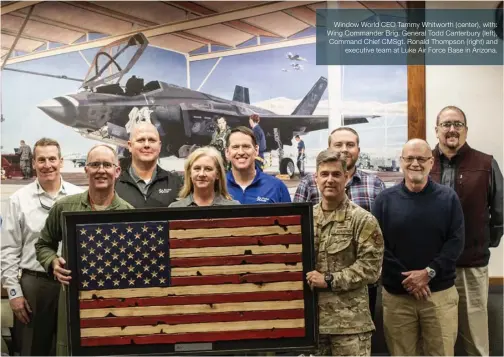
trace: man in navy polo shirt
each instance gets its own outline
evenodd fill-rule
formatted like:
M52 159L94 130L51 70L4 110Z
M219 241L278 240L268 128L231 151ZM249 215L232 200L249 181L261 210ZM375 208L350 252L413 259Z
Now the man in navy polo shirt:
M255 161L259 148L253 131L247 127L241 126L232 129L227 138L226 149L226 156L228 161L231 162L232 168L227 174L227 182L228 190L233 199L237 200L242 204L256 204L273 203L292 202L287 187L282 181L277 178L256 170Z

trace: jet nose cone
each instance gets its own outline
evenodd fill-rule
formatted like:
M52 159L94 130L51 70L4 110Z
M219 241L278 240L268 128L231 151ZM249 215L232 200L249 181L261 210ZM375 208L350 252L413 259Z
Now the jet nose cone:
M53 119L65 125L70 126L75 126L77 123L77 111L76 104L79 104L72 98L58 97L56 98L47 100L38 105L39 110L40 109L49 116Z

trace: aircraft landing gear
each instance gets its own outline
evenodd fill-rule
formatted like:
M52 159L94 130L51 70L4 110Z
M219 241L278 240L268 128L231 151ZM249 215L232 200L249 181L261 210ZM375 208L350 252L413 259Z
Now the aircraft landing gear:
M283 146L280 135L280 132L278 128L274 128L273 130L274 134L274 139L278 146L278 152L279 168L280 174L284 175L288 175L291 179L294 175L295 171L295 165L292 159L283 157L284 153L283 150Z
M291 179L294 175L295 171L295 166L293 160L289 158L285 158L280 161L280 172L281 174L285 174L289 176Z

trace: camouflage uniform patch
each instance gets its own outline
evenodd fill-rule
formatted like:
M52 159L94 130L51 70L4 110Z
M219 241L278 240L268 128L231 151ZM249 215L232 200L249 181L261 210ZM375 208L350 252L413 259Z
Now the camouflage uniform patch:
M368 212L346 198L338 209L332 212L326 217L319 204L314 207L315 239L316 270L323 274L329 270L333 275L332 291L318 291L319 319L319 328L320 334L340 335L357 334L373 331L375 327L370 314L367 285L378 281L384 250L382 233L376 219Z
M319 347L314 355L318 356L371 356L371 341L372 333L368 332L366 333L347 335L319 335Z

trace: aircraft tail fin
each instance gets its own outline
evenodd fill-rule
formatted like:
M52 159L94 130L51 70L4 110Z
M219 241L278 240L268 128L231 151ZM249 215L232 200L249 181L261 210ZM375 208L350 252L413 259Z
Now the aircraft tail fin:
M324 77L320 77L318 81L314 85L304 98L301 101L291 115L312 115L318 104L327 87L327 79Z
M233 97L233 101L240 102L248 104L250 104L249 91L248 87L244 87L237 85L236 84Z

